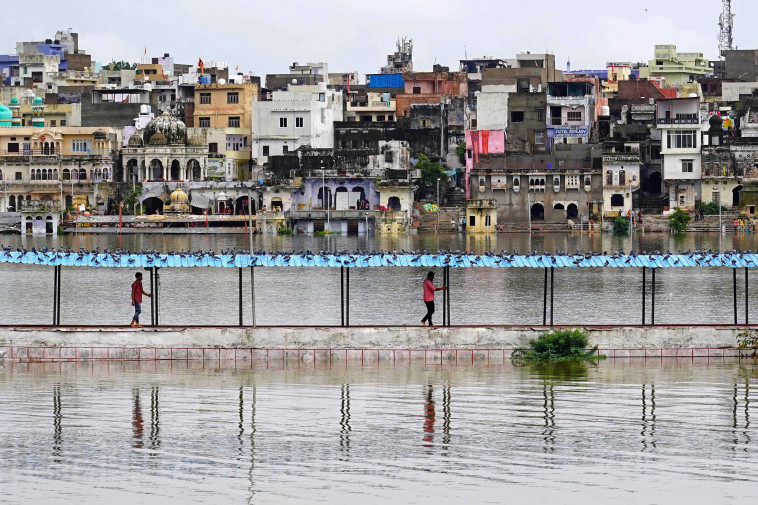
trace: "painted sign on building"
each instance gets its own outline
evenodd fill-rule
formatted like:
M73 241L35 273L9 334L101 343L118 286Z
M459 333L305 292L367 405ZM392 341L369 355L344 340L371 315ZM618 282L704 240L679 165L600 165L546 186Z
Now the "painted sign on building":
M549 137L558 138L568 138L583 137L587 137L589 133L589 129L586 127L563 127L559 128L548 129Z
M223 159L215 158L210 158L208 161L208 176L209 180L213 180L222 181L226 180L226 167Z

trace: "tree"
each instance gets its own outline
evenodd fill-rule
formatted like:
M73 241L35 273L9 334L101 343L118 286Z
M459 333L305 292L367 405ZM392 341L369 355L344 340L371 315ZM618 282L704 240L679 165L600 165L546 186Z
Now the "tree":
M669 218L670 226L672 230L676 233L680 233L686 231L688 225L692 217L677 206Z
M116 61L114 60L106 66L108 70L136 70L137 66L137 63L130 63L126 61Z
M456 146L456 154L458 155L459 159L461 165L465 167L466 165L466 146L465 142L462 142Z
M448 177L443 168L438 162L432 162L426 155L420 155L418 161L415 166L415 168L421 171L420 185L430 187L436 185L438 178L442 184L448 181Z

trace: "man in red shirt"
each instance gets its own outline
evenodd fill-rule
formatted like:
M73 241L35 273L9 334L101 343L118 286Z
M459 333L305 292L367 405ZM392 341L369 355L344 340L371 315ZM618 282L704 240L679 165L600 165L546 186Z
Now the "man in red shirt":
M151 294L144 291L142 284L142 273L138 271L135 275L136 279L132 285L131 296L132 304L135 308L135 312L130 327L142 328L143 326L139 322L139 316L141 312L142 294L151 297Z
M435 291L445 290L447 287L436 288L433 283L434 276L434 272L429 272L425 281L424 282L424 299L427 309L427 313L421 321L422 326L426 326L426 321L428 321L430 328L436 329L432 321L432 316L435 312L434 295Z

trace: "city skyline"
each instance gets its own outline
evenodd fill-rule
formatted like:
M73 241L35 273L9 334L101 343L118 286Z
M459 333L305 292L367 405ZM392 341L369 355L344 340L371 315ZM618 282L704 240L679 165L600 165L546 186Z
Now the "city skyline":
M414 40L414 68L429 71L435 62L456 69L459 59L487 56L506 58L525 49L538 54L545 51L555 54L557 68L564 69L570 57L572 69L602 68L606 61L645 62L652 58L654 44L676 44L680 51L704 53L706 58L717 59L717 22L722 3L715 1L686 2L692 9L681 9L685 2L677 0L659 6L650 1L633 8L611 4L591 19L577 9L577 24L567 21L570 11L556 0L545 0L538 11L512 16L512 8L475 1L462 8L450 1L426 1L403 3L394 0L357 7L342 0L332 1L326 6L292 0L271 10L269 5L250 5L231 0L218 0L215 12L205 12L206 5L196 0L161 2L160 14L172 17L171 30L156 29L144 24L145 12L155 11L154 4L141 0L134 1L127 12L108 12L108 8L89 9L90 1L73 0L70 7L80 14L76 19L68 19L58 13L51 2L41 1L38 20L33 31L22 25L5 21L2 53L14 52L16 40L36 40L49 38L58 30L70 27L80 34L80 46L98 62L107 63L114 59L138 62L146 55L152 57L170 53L177 62L195 64L198 59L227 62L230 68L260 76L273 73L284 73L292 62L327 61L331 72L357 71L362 75L378 72L399 36L407 35ZM748 20L758 14L758 6L745 0L737 0L732 4L735 17L735 46L750 47ZM102 22L115 14L123 21L117 24Z

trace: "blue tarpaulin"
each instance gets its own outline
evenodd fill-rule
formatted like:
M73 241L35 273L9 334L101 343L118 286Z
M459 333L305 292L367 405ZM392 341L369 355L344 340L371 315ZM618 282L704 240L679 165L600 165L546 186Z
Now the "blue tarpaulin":
M52 266L116 267L127 268L158 267L205 267L228 268L258 266L263 267L403 267L502 268L623 268L632 267L665 268L688 267L713 267L752 268L758 266L758 254L747 253L639 255L502 255L450 254L306 254L300 255L278 254L219 254L199 253L155 254L103 254L67 252L27 252L2 250L0 254L0 263Z

